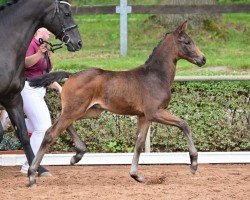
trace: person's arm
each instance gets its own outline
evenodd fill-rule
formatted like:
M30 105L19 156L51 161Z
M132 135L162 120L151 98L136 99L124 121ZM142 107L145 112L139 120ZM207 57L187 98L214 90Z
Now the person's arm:
M31 67L37 63L40 59L44 57L44 53L47 51L47 47L45 45L41 45L39 48L39 49L35 54L28 56L25 57L25 67L27 68Z
M38 52L30 56L25 57L25 67L28 68L34 65L42 58L43 58L44 54L40 51L38 51Z
M57 82L53 82L50 86L51 88L55 89L61 93L62 89L61 85Z

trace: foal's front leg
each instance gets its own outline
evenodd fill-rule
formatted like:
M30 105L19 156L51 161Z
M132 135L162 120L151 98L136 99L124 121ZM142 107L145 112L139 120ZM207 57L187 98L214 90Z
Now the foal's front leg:
M44 156L44 155L51 144L53 143L60 133L62 133L72 122L71 120L67 120L61 116L60 116L56 122L46 131L45 136L43 140L39 150L32 163L29 168L28 172L29 180L29 185L30 187L34 187L36 186L36 182L35 175L39 165L41 162Z
M138 117L138 134L135 147L134 154L133 158L130 172L130 176L137 181L141 183L145 183L146 181L144 178L138 175L138 166L140 154L142 150L143 146L144 144L145 146L145 142L147 134L150 124L150 122L146 120L147 119L143 116L144 117Z
M173 115L167 111L163 109L159 109L154 115L148 116L150 117L150 121L152 121L168 125L172 125L177 127L181 129L186 137L188 142L189 153L190 157L191 164L190 169L193 174L196 172L198 165L198 161L197 163L198 158L198 154L193 141L190 129L186 121L183 120Z

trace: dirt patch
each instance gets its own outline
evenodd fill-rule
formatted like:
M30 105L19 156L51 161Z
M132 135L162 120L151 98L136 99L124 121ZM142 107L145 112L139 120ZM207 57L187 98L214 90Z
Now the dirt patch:
M129 175L130 166L126 165L104 166L47 166L54 176L51 177L37 178L37 188L27 188L28 178L19 172L20 167L0 167L0 193L1 199L13 200L20 199L31 200L38 199L61 199L112 200L120 199L121 200L180 200L194 199L197 200L215 200L220 199L245 200L249 198L250 194L250 164L246 165L200 165L196 174L192 175L189 170L189 167L185 165L140 165L139 172L148 180L146 184L141 184L134 181Z

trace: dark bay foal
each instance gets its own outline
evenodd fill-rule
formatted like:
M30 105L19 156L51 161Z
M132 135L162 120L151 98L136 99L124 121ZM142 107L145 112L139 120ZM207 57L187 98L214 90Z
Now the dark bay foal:
M198 164L197 162L198 154L193 142L190 129L187 122L173 115L166 110L171 98L171 86L173 82L176 70L176 62L180 59L185 59L199 66L204 65L206 61L204 55L195 45L193 41L185 32L187 22L185 22L174 31L165 35L148 59L145 64L129 71L121 71L117 72L104 70L96 68L89 69L73 74L66 72L56 72L48 74L30 81L32 86L39 87L48 85L56 80L69 77L63 87L61 95L62 110L60 116L52 126L47 130L46 135L40 149L29 170L30 186L35 186L35 173L48 147L52 144L56 137L66 129L70 132L75 133L72 123L77 120L82 119L97 117L105 110L122 115L134 115L138 116L138 133L130 174L136 181L144 183L146 180L142 177L138 175L138 164L139 158L142 148L145 143L146 135L151 122L156 122L168 125L176 126L182 130L188 141L191 164L191 172L195 173ZM74 140L77 151L76 155L71 160L71 164L78 162L86 151L85 145L78 136Z

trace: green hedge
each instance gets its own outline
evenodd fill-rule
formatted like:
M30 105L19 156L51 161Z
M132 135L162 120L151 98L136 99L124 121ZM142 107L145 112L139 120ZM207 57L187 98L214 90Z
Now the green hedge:
M171 112L186 120L189 124L193 133L193 137L196 146L199 151L229 151L250 150L250 96L250 85L248 81L242 82L214 82L206 83L200 82L184 83L175 83L172 92L172 100L169 107ZM135 144L136 134L136 117L120 116L105 112L97 119L76 121L74 125L78 132L85 141L89 152L132 152ZM187 143L181 131L177 128L153 123L151 130L151 150L156 152L187 151ZM72 143L67 133L63 133L51 148L51 151L73 151ZM57 92L49 91L47 97L48 103L54 119L58 114L58 110L60 110L59 97Z
M172 113L186 120L189 124L193 134L193 138L198 151L250 151L250 85L248 81L236 82L226 82L189 82L175 83L172 90L172 98L169 109ZM135 144L136 135L137 117L119 116L106 112L97 119L76 121L74 125L77 131L85 141L89 152L132 152ZM157 152L187 151L187 143L181 131L177 128L153 123L151 127L151 151ZM71 140L67 133L62 133L50 150L51 151L75 151ZM58 93L49 89L46 96L53 120L59 114L60 110L60 101Z

